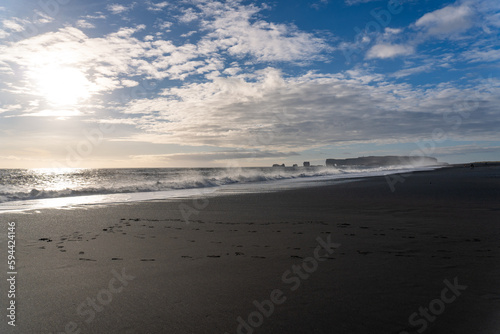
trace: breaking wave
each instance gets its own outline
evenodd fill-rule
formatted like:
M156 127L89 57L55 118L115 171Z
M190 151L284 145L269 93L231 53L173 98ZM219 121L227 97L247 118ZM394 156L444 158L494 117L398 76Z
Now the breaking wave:
M385 171L402 170L402 166L391 166L393 167L339 169L331 167L242 168L183 168L161 169L88 169L54 170L50 169L30 170L0 170L0 203L6 202L65 197L130 193L149 192L214 187L220 187L233 184L247 184L259 182L263 183L274 181L323 177L327 179L343 178L351 176L356 177L368 176Z

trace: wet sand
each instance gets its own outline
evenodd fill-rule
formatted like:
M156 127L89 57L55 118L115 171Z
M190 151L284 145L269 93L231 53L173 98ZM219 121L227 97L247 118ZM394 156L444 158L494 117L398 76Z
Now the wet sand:
M392 190L383 176L355 182L263 194L232 195L216 197L65 210L43 210L26 214L1 214L0 221L4 231L8 221L16 221L17 280L16 285L16 328L9 327L5 318L8 299L3 292L0 301L4 314L0 328L2 333L384 333L499 333L500 326L500 166L480 166L473 169L459 167L399 176ZM0 242L2 257L7 259L5 235ZM2 261L1 270L6 273L6 261ZM0 287L6 292L6 279Z

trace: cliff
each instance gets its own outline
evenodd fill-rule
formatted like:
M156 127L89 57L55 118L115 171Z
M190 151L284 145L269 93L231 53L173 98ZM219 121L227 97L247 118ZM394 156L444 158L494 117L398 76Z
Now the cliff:
M432 157L418 156L370 156L366 157L362 157L343 159L326 159L326 166L363 166L376 167L380 166L403 165L419 166L438 165L438 160Z

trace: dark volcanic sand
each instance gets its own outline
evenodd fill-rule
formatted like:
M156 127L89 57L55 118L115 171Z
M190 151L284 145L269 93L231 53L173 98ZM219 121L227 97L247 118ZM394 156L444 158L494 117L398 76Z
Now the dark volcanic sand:
M410 174L391 191L384 177L372 178L357 182L272 193L209 197L208 204L190 199L164 202L152 202L68 210L43 210L39 213L0 215L4 231L9 220L17 223L17 263L16 328L6 325L7 296L3 292L0 301L4 313L0 333L104 333L237 333L239 316L259 327L240 329L240 333L397 333L403 331L433 333L500 333L500 168L492 166L475 168L450 168ZM318 244L317 238L342 244L326 259L310 261ZM283 293L268 316L259 317L253 302L269 300L275 288ZM441 302L441 292L456 279L461 288L456 296L448 289L444 296L450 303ZM183 219L180 208L203 208L191 215L189 224ZM428 320L418 313L429 305L438 315L428 314ZM309 272L291 273L291 268L305 264ZM7 244L3 236L0 245L5 260ZM410 325L408 318L415 312L415 326ZM2 260L1 271L7 273L6 261ZM2 279L1 288L6 291L6 280ZM113 279L123 273L129 278Z

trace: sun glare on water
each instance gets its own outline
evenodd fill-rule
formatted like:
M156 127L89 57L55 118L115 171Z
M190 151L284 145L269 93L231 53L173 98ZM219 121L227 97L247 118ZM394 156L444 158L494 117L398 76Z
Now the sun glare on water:
M72 106L89 98L91 94L91 83L82 71L73 67L52 65L48 65L33 72L33 76L39 94L43 97L50 103L55 106Z

